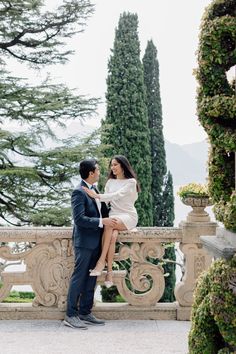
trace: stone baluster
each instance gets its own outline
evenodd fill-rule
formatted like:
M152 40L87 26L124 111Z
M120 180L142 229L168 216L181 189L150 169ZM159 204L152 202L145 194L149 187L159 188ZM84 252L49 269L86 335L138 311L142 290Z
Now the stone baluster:
M212 256L208 254L206 250L201 246L200 237L202 235L214 236L215 234L217 224L215 222L211 222L208 215L202 207L202 216L200 207L196 206L197 210L191 211L187 217L187 221L182 221L179 226L182 230L182 240L180 243L180 249L184 255L184 275L180 282L176 285L175 292L175 296L179 305L177 311L177 319L181 320L185 320L189 319L191 308L193 301L193 293L196 285L196 281L201 272L208 269L212 261Z

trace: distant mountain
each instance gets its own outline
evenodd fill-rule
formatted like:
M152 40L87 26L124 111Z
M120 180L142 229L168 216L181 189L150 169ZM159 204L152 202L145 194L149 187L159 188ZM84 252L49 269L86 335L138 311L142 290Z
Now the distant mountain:
M174 186L179 186L190 182L205 183L207 176L208 143L204 140L196 143L180 145L172 143L168 141L165 141L165 145L168 170L172 173ZM60 137L64 137L68 136L75 135L81 138L88 135L92 133L96 128L90 121L83 123L76 121L72 121L67 127L67 129L57 129L57 133Z
M209 145L207 141L208 140L203 140L203 141L195 143L189 144L181 145L181 148L186 152L192 157L202 163L203 161L203 160L207 159L208 155Z
M208 142L205 140L196 143L180 145L165 141L165 145L167 162L167 168L171 171L173 178L173 184L177 186L192 182L201 183L205 183L207 176ZM95 128L89 124L83 124L76 122L72 122L67 128L68 135L74 134L78 134L78 136L85 136L91 133Z
M165 141L165 145L167 162L167 166L172 174L173 178L173 185L177 186L192 182L201 183L205 183L207 176L207 170L208 148L208 143L204 140L205 141L189 144L181 145L175 144Z

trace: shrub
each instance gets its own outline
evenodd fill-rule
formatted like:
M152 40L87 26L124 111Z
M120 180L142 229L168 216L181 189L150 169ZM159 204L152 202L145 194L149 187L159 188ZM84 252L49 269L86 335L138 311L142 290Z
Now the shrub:
M235 198L231 197L235 186L235 164L236 138L236 117L235 94L235 82L228 82L227 75L228 70L236 64L236 56L235 45L236 39L235 22L236 4L235 0L214 0L206 10L202 20L198 53L198 68L196 75L199 85L197 100L197 108L199 119L207 133L211 144L211 150L209 162L209 192L215 206L215 212L217 220L222 221L227 229L234 231L236 230L235 203Z
M114 286L110 288L109 289L104 286L101 287L101 291L102 301L105 302L125 302L121 295L119 295L117 288Z
M194 183L190 183L186 185L179 188L178 194L180 197L182 199L186 197L208 197L209 195L208 188L206 185Z
M218 260L213 263L208 272L205 272L198 280L194 295L194 301L191 318L192 324L189 336L189 354L200 354L233 353L236 348L236 263L236 257L229 260Z

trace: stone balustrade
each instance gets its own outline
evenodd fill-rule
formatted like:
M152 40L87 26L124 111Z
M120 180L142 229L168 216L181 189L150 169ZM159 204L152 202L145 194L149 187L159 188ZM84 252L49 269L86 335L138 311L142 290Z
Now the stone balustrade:
M134 231L120 232L117 240L119 248L114 260L119 263L128 259L130 263L130 268L128 275L126 270L114 270L114 283L117 287L119 294L126 300L125 310L147 311L148 317L154 318L153 314L163 308L167 310L171 308L175 313L171 318L188 319L193 298L193 293L198 275L210 265L212 258L202 247L200 240L200 235L215 235L216 223L208 221L202 222L187 221L181 223L179 228L171 227L160 228L156 227L141 227ZM25 266L25 271L18 272L4 271L0 274L3 285L0 290L0 302L8 296L13 285L31 285L35 295L31 310L44 312L44 319L52 311L58 310L61 314L56 317L62 319L65 308L68 284L73 268L73 250L71 238L71 228L64 227L60 228L48 227L32 228L12 227L0 227L0 243L9 243L0 247L0 258L9 261L22 261ZM176 302L172 304L162 304L158 303L163 294L165 286L164 271L162 266L153 264L150 259L163 259L165 250L164 245L171 242L178 243L184 255L184 274L180 282L176 284L175 292ZM25 251L17 253L12 252L11 243L27 243L30 247ZM0 318L3 311L7 319L6 313L14 312L14 306L7 307L4 303L0 303ZM118 303L117 310L114 306L109 310L114 314L102 317L115 318L114 313L121 311L122 305ZM104 274L98 278L98 284L104 281ZM39 314L34 318L40 318Z

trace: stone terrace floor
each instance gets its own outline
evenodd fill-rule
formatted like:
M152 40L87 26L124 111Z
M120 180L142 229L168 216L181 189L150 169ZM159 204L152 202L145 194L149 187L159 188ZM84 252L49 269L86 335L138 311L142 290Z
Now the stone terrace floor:
M111 354L115 353L126 354L146 353L155 354L188 354L187 339L190 328L190 322L185 321L133 320L112 320L106 321L106 326L90 326L88 330L82 330L72 329L63 325L61 321L49 320L0 320L0 352L4 354Z

